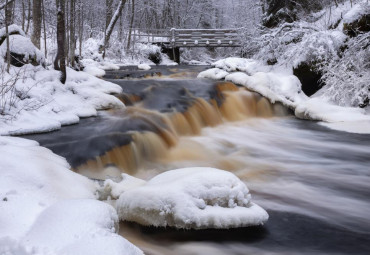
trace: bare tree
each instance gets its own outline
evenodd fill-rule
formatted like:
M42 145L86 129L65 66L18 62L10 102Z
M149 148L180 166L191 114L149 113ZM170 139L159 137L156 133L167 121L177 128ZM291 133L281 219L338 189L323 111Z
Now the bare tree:
M58 49L55 61L54 62L54 68L61 71L61 75L60 80L64 85L67 77L66 70L66 66L65 45L65 13L64 15L65 7L65 1L63 0L56 0L57 8L57 39Z
M106 30L104 42L104 49L103 58L104 58L106 53L106 49L115 25L121 15L126 2L126 0L120 0L120 1L116 10Z

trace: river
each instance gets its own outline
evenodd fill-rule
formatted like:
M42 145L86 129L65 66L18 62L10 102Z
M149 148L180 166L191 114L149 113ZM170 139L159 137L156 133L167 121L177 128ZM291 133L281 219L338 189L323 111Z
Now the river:
M231 171L247 184L251 192L253 201L269 211L270 219L264 226L224 230L178 230L170 228L159 228L143 227L133 223L121 222L120 234L139 247L147 254L347 254L370 254L370 135L355 134L331 130L312 121L298 120L282 105L272 105L265 99L257 94L227 83L196 79L196 74L207 66L181 66L176 67L156 67L148 71L139 71L132 67L125 67L118 71L107 72L106 79L123 86L124 94L118 96L128 105L127 109L102 112L95 118L82 119L80 124L64 127L59 131L46 134L26 136L51 149L56 153L67 158L74 170L93 179L119 178L121 170L142 179L148 179L162 172L172 169L196 166L209 166Z

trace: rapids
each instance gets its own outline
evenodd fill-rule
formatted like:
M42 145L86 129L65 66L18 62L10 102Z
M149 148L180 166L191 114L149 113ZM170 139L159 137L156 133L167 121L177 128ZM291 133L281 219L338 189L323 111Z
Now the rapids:
M122 86L124 93L117 96L129 106L125 109L101 112L98 117L81 120L81 124L64 127L60 131L25 137L37 140L42 145L67 158L74 170L93 179L119 178L121 172L126 172L139 178L148 179L160 173L171 169L195 166L209 166L231 171L247 183L255 202L265 208L271 216L266 226L226 230L208 230L196 231L141 227L133 223L121 223L120 233L148 254L350 254L370 254L370 226L370 136L334 131L310 121L297 120L282 105L273 105L256 93L237 87L233 84L196 79L196 74L207 67L156 67L148 71L138 71L132 67L108 73L105 78Z

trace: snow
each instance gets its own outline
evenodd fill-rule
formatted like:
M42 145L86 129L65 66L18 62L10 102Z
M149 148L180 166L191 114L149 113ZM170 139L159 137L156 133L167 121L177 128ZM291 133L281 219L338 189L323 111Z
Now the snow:
M359 3L354 5L343 17L343 23L352 23L352 22L357 20L363 15L370 12L370 5L364 2L363 3Z
M260 62L253 60L234 58L229 58L218 61L213 64L216 67L202 72L197 76L200 78L223 79L245 87L260 94L269 99L271 103L279 102L295 111L295 115L299 118L322 121L332 123L325 126L342 131L352 131L356 133L370 133L370 129L366 128L370 126L370 118L365 109L340 106L331 101L329 96L325 92L325 87L320 91L311 97L307 97L301 90L301 84L297 77L292 74L292 71L283 66L276 66L272 67L264 65ZM226 75L226 71L231 73Z
M137 178L136 178L127 174L122 174L122 179L120 182L116 182L110 179L105 180L104 183L104 192L109 195L112 199L118 199L120 195L129 190L143 185L147 182L141 179Z
M251 202L251 196L248 189L244 183L232 173L221 170L210 168L195 167L173 170L158 175L144 184L132 189L123 192L116 204L117 209L120 219L130 221L134 221L144 225L162 226L163 227L167 226L179 228L192 228L196 229L215 228L227 228L242 227L254 225L260 225L267 221L268 215L266 211L257 205Z
M0 254L101 254L105 253L112 254L141 254L143 253L117 234L118 217L113 207L105 203L96 200L96 184L88 179L71 171L66 160L47 149L39 146L37 142L19 138L0 136L0 153L2 157L0 164L2 176L0 180Z
M38 49L34 46L30 39L21 35L10 35L9 38L10 51L13 53L24 55L24 59L27 60L34 57L37 61L39 63L43 63L45 60L44 54ZM6 57L7 47L7 42L6 40L1 44L0 48L0 52L2 57Z
M26 36L26 35L22 29L18 26L14 24L13 24L9 26L8 27L8 31L10 35L14 34L18 34L22 36ZM4 27L0 29L0 38L6 36L6 28Z
M83 71L91 75L98 77L103 77L105 75L105 71L104 70L97 67L98 66L89 65L87 67L86 65Z
M213 79L217 80L224 79L229 73L221 69L217 68L213 68L202 72L198 75L198 78L206 78Z
M151 69L150 65L146 64L139 64L138 67L138 69L143 70L150 70Z
M45 132L60 129L61 125L65 125L77 123L81 117L97 116L97 110L124 107L123 103L114 96L108 94L121 92L121 88L117 85L101 80L83 72L77 72L71 69L67 68L67 80L65 85L61 84L59 80L60 72L52 70L46 70L41 67L34 67L30 65L26 65L21 68L11 68L11 75L5 74L4 80L12 79L19 71L22 75L15 85L3 98L8 98L8 104L11 97L14 101L14 105L6 104L4 108L0 110L4 112L0 117L0 135L14 134L22 134L38 132Z

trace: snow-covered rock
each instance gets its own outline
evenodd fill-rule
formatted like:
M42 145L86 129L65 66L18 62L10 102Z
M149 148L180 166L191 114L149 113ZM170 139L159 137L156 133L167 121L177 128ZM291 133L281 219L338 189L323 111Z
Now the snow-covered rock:
M0 167L1 171L0 186L0 254L101 254L105 253L114 254L142 254L142 252L116 233L118 229L118 217L114 209L110 205L96 200L95 192L97 188L96 184L87 178L77 174L69 169L69 165L65 159L54 154L49 150L39 146L37 142L19 138L0 136Z
M144 225L163 226L169 226L179 228L192 228L196 229L215 228L229 228L242 227L254 225L260 225L268 220L268 215L266 211L257 205L251 202L251 196L248 189L244 183L232 173L221 170L210 168L195 167L174 170L163 173L153 178L143 185L123 192L116 204L120 219L130 221L134 221Z
M213 65L217 68L213 68L200 73L198 77L217 79L223 79L245 87L260 94L269 99L271 103L279 102L295 111L295 115L299 118L335 123L342 123L338 125L331 124L326 126L344 131L350 131L356 133L365 133L363 126L370 127L370 116L366 114L366 110L361 108L345 107L336 105L331 101L325 87L311 97L307 97L301 90L301 84L298 78L292 74L292 71L281 66L275 66L273 67L265 66L260 62L252 60L246 60L235 58L229 58L215 62ZM221 72L231 72L226 75ZM348 123L343 126L343 122ZM365 132L370 133L370 129ZM222 76L217 74L222 73Z
M139 64L138 67L138 69L143 70L150 70L151 69L150 65L146 64Z
M22 29L18 26L14 24L8 26L8 31L9 35L13 35L17 34L22 36L26 36L26 35ZM0 46L2 43L4 39L5 41L6 33L6 28L4 27L0 29Z
M105 75L105 71L103 69L96 67L98 66L90 65L89 65L84 67L84 72L85 72L96 77L103 77Z
M213 66L217 68L222 69L228 72L242 71L250 75L252 75L257 72L260 71L265 71L269 70L269 67L262 65L262 63L258 61L251 59L233 57L229 57L229 58L222 59L213 63Z
M34 65L38 65L45 62L45 58L43 53L38 49L34 45L29 38L17 34L9 36L9 43L11 55L11 64L19 67L25 64L30 63ZM6 58L7 48L7 42L6 40L1 44L0 49L1 57Z
M205 78L219 80L224 79L229 73L221 69L217 68L213 68L204 71L198 74L197 78Z
M141 179L137 178L136 178L127 174L122 174L122 179L120 182L116 182L110 179L105 180L103 187L105 196L109 196L113 199L118 199L120 195L129 190L143 185L147 182Z

